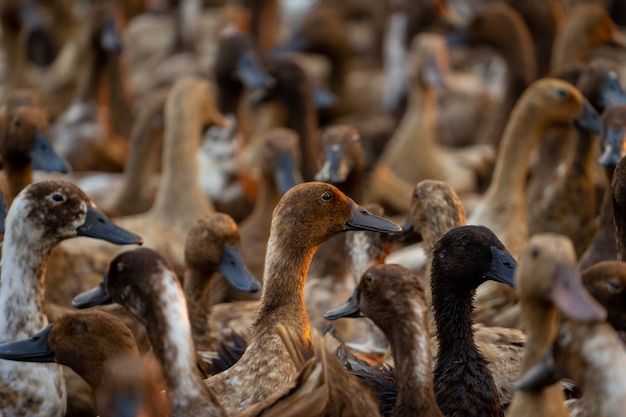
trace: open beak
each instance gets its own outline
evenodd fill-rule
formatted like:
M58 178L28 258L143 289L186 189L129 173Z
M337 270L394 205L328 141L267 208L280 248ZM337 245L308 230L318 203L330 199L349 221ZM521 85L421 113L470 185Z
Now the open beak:
M84 224L77 228L77 232L78 236L85 236L104 240L118 245L129 244L143 244L143 239L139 236L124 229L116 225L96 207L88 206L86 218Z
M0 359L28 362L41 362L46 363L55 362L55 357L48 344L48 336L53 325L50 325L29 339L9 343L0 345Z
M261 285L246 267L242 257L240 246L232 246L227 244L224 248L224 253L221 261L218 266L218 270L235 290L253 293L260 291Z
M374 215L365 209L359 206L353 201L351 201L352 218L346 223L344 230L349 231L362 230L389 233L399 233L403 230L400 226L384 218Z

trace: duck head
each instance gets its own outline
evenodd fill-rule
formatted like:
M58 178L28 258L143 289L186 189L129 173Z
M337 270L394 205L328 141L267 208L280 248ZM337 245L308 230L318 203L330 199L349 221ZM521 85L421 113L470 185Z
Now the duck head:
M3 134L0 138L0 153L4 165L9 167L26 166L31 165L31 169L66 173L70 170L67 162L61 159L54 151L48 133L48 124L44 113L39 108L28 106L21 106L9 112L4 120Z
M624 144L624 140L626 133L626 104L621 104L608 107L604 112L602 116L602 127L601 140L604 150L602 155L599 160L600 164L607 167L616 167L623 156Z
M358 131L354 127L346 125L336 125L326 128L322 135L323 152L322 169L315 175L315 180L330 183L337 185L346 182L350 175L362 175L365 164L365 156L363 148L360 141L360 136Z
M580 273L576 267L576 256L571 240L561 235L545 233L532 236L522 255L516 276L517 289L521 300L530 299L549 305L554 305L569 319L582 321L593 321L602 320L606 313L591 296L582 284Z
M602 305L607 312L607 320L617 331L626 331L626 263L619 261L602 261L588 268L582 272L582 281L586 289L593 297L597 301Z
M349 198L333 185L319 182L305 182L290 189L281 199L274 210L272 222L272 235L308 236L307 241L290 241L294 245L303 245L309 247L317 247L340 232L355 230L366 230L387 233L401 233L401 227L390 221L372 214Z
M265 135L264 146L261 152L261 164L262 174L274 183L279 194L283 195L292 187L302 182L302 176L300 172L301 158L298 136L293 130L285 128L274 128Z
M206 271L208 279L216 269L237 291L256 292L261 288L261 284L254 278L245 266L241 253L241 245L238 227L234 220L228 215L221 213L215 213L205 218L198 220L187 236L185 244L185 261L188 266L199 271Z
M6 236L10 235L14 239L27 239L39 245L43 245L43 250L50 250L62 240L78 236L85 236L104 240L116 244L142 244L143 240L139 236L117 226L95 206L93 202L75 185L69 182L56 180L36 182L25 188L15 199L8 212L6 222Z
M133 334L120 319L108 313L96 310L69 313L47 327L29 339L0 345L0 358L8 360L32 362L55 362L68 366L86 380L93 389L101 384L102 367L105 360L116 355L128 354L139 355Z
M351 297L343 304L325 313L324 318L328 320L334 320L344 317L359 317L364 316L370 318L381 329L390 329L397 325L398 317L404 317L404 308L410 308L401 301L421 299L424 304L424 290L417 276L405 267L393 264L381 264L369 268L362 276Z
M621 104L626 104L626 93L623 89L621 85L620 78L619 74L616 69L611 69L606 72L604 79L602 91L603 103L604 107L608 107L612 105Z
M415 37L412 42L409 53L408 67L408 75L412 90L416 88L420 89L428 87L441 87L446 85L447 74L449 67L449 58L445 37L434 33L422 33Z
M437 280L439 288L447 287L456 292L463 293L474 289L487 280L492 280L514 287L514 275L517 263L502 243L491 230L483 226L458 226L448 231L438 240L433 249L432 273L433 277L433 291Z

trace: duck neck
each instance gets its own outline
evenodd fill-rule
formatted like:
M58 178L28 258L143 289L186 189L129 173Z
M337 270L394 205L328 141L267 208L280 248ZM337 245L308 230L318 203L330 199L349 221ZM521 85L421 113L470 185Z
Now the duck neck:
M210 338L210 323L211 303L207 300L211 300L211 282L216 271L199 271L186 264L184 275L184 291L187 302L189 320L191 325L193 341L197 350L207 350L207 347L212 345Z
M389 331L385 333L390 343L395 363L398 392L398 397L392 416L443 416L436 402L433 384L430 344L430 338L428 330L428 316L427 307L411 298L410 307L402 314L404 323L400 326L385 326Z
M439 283L437 278L433 277L431 281L432 295L432 304L439 343L439 356L435 373L437 375L444 358L454 358L465 361L481 357L474 343L472 322L473 300L473 294L469 293L465 294L456 293L453 289L445 288Z
M271 227L272 212L280 200L281 196L276 186L273 175L263 174L261 178L259 189L259 193L253 210L246 223L251 223L266 230L266 236L269 236L270 227Z
M310 329L304 301L304 285L310 262L317 247L310 247L305 242L292 239L284 239L285 236L279 237L277 231L272 228L267 247L264 274L264 283L261 298L261 303L258 316L252 330L252 339L264 332L275 334L275 326L281 323L293 329L302 340L310 340Z
M623 207L617 199L614 196L612 197L613 219L615 230L615 238L617 253L617 259L621 261L626 261L626 207Z
M125 64L121 58L119 53L109 52L107 55L107 62L106 73L108 82L107 85L107 91L103 91L105 95L108 105L111 110L111 123L113 130L123 138L128 138L130 134L133 124L132 99L131 91L127 81L129 78Z
M22 224L18 226L7 221L8 226L4 238L0 277L0 343L29 338L46 326L48 322L43 310L44 286L44 280L47 262L51 249L37 232Z
M549 124L540 119L534 110L523 103L514 108L504 133L498 154L491 183L487 191L488 196L508 196L518 196L519 204L524 204L523 197L531 152L547 128Z
M287 108L287 121L286 126L294 130L298 134L302 156L302 163L301 170L304 181L313 181L319 169L319 163L321 156L321 145L317 128L317 112L313 104L311 88L306 88L304 92L295 94L283 103Z
M158 297L152 304L159 307L151 309L155 317L143 317L145 326L148 331L148 336L155 355L161 362L167 387L167 393L173 409L171 415L177 415L174 410L187 407L192 403L211 404L211 399L207 394L202 380L196 368L196 359L188 313L183 291L175 274L163 266L163 284L153 286L159 290L154 292Z
M185 232L189 230L197 219L214 210L210 201L203 191L199 179L199 169L197 155L201 142L201 133L203 125L201 112L203 112L202 94L207 92L203 90L187 94L178 93L174 99L168 98L165 111L167 119L165 125L161 179L157 196L151 213Z
M3 157L4 168L6 173L8 192L7 200L6 204L8 209L15 198L24 188L33 182L32 167L30 163L24 164L16 164L11 161L7 161L7 159Z

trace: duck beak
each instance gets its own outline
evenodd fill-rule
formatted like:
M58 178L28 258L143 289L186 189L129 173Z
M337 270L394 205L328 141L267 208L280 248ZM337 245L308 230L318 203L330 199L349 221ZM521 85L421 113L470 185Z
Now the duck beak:
M604 151L598 162L603 166L611 166L616 167L621 159L625 134L624 128L616 130L612 127L608 127L605 133L603 140L605 146Z
M351 219L347 221L343 231L356 231L361 230L388 233L399 233L403 230L400 226L384 218L374 215L351 200L350 202L351 206L352 215Z
M349 170L344 162L344 148L340 146L331 146L327 148L325 153L326 159L322 168L315 176L315 180L333 184L336 184L344 182L348 176Z
M606 320L606 310L596 302L583 286L581 281L580 274L575 266L567 267L557 266L556 271L556 277L554 285L550 292L550 298L553 302L567 318L582 322L597 322Z
M270 88L275 84L275 80L263 70L258 58L256 54L252 51L247 51L241 55L237 61L236 72L237 78L247 87L251 89L258 88Z
M344 303L324 313L324 319L332 321L341 318L354 318L363 317L358 306L356 302L356 297L354 293L353 293L348 300Z
M32 147L29 152L32 163L32 170L39 170L65 173L69 172L69 168L66 162L61 159L54 151L49 138L36 132Z
M601 93L601 97L602 103L605 108L613 105L622 104L626 104L626 94L623 90L620 83L619 77L616 75L611 75L607 74L605 77L603 87Z
M524 391L537 391L554 384L560 380L555 369L553 356L552 347L549 347L548 352L542 357L541 361L526 372L515 382L516 389Z
M489 268L485 275L489 279L505 284L513 288L515 287L514 282L514 276L517 265L517 261L513 257L508 251L499 249L491 246L492 260Z
M313 100L314 104L317 109L329 109L334 107L337 103L337 98L334 94L322 87L315 85L313 88Z
M108 275L105 276L102 282L96 287L92 289L82 293L76 296L72 301L72 306L77 309L83 309L99 305L105 305L112 304L113 302L112 298L108 292L106 286Z
M602 122L600 117L596 111L587 100L583 98L583 109L581 114L576 118L574 122L576 126L580 128L588 131L592 133L601 134L602 126Z
M235 290L253 293L259 292L261 285L251 274L246 267L242 257L240 245L232 246L227 244L224 248L224 252L222 259L217 268L218 270Z
M285 194L292 187L303 182L300 171L296 169L296 165L293 154L289 152L279 152L274 171L275 184L281 196Z
M0 359L28 362L41 362L46 363L55 362L55 357L48 344L48 336L53 325L48 325L46 328L29 339L0 345Z
M472 39L467 29L463 28L459 28L446 37L446 43L448 48L453 48L467 45L472 43Z
M100 31L100 44L102 48L106 51L114 53L118 53L122 51L122 42L115 24L115 19L111 17L106 19L103 23L102 27Z
M143 244L143 239L139 236L124 229L116 225L96 207L91 206L87 206L87 213L85 221L81 226L77 228L77 232L78 236L85 236L104 240L118 245L129 244Z

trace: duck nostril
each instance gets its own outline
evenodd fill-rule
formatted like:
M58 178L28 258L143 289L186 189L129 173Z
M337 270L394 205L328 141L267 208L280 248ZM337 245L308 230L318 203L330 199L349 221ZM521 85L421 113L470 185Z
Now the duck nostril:
M98 222L103 224L107 222L106 221L103 217L98 217L97 220Z
M367 210L363 209L361 209L359 210L361 214L366 215L370 215L370 214Z

